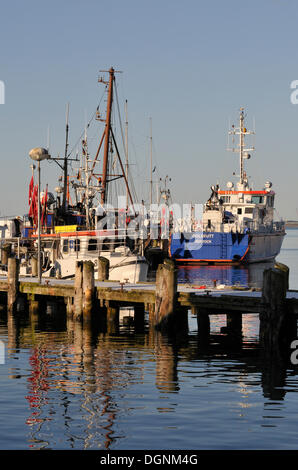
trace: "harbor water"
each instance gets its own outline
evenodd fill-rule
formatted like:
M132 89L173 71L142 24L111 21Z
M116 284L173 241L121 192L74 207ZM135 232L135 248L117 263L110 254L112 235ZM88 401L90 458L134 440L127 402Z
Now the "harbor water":
M231 348L225 343L221 328L225 323L225 316L211 316L211 341L207 348L198 342L196 319L189 314L189 332L186 336L169 339L158 332L146 329L144 333L135 334L131 326L122 326L117 334L109 335L98 330L91 330L64 318L58 318L46 312L40 317L9 317L4 310L0 315L0 344L4 345L4 353L0 365L0 449L103 449L117 450L160 449L296 449L298 445L296 414L298 398L298 368L287 363L268 364L262 360L258 346L258 315L244 315L242 348ZM179 281L200 286L215 284L260 286L264 264L247 267L207 267L179 269ZM290 267L290 289L298 289L298 229L288 229L278 260Z

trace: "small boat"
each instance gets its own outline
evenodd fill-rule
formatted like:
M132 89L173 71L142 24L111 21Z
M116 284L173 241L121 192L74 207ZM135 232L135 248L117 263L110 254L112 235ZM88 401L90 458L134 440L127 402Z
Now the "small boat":
M247 135L255 133L247 130L244 124L244 109L240 107L239 127L233 126L229 134L233 136L239 136L239 145L231 150L239 152L240 168L239 181L234 185L230 180L225 189L220 188L218 184L211 187L213 193L203 207L202 221L194 220L192 230L187 233L178 230L171 234L169 252L170 256L179 264L187 265L196 264L234 264L260 262L272 260L279 254L285 234L285 225L283 221L274 222L274 205L275 193L272 188L272 183L268 181L261 190L253 190L244 167L244 160L249 159L254 148L246 148L244 140Z

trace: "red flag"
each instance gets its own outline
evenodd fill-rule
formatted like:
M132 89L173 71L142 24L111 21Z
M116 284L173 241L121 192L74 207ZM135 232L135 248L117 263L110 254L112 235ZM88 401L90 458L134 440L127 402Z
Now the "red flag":
M46 186L46 191L44 197L43 195L42 204L42 210L41 225L47 225L46 220L46 210L47 206L48 190L48 186Z
M33 174L29 185L29 206L30 206L32 195L33 190L34 186L34 179Z
M37 186L35 186L32 190L31 194L31 198L29 212L29 216L32 217L34 216L36 200L37 192Z
M33 222L35 226L37 226L38 210L38 186L37 184L34 188L32 197L31 208L31 215L33 218Z

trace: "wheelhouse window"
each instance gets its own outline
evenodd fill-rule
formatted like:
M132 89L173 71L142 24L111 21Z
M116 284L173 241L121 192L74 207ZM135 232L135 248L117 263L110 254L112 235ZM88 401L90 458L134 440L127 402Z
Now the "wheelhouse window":
M253 214L253 208L251 207L246 207L245 210L245 214Z
M75 239L74 242L74 251L76 252L80 251L80 241L79 239Z
M63 253L68 253L69 247L68 239L64 239L63 242Z
M97 239L90 239L88 243L88 251L97 251Z
M262 204L264 200L263 196L252 196L252 203L255 204Z

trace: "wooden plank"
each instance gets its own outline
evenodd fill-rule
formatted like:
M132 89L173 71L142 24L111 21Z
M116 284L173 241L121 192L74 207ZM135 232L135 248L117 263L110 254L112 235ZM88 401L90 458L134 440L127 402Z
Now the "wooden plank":
M135 303L155 303L155 291L143 290L145 291L137 290L129 290L131 291L126 290L107 288L97 287L97 298L102 300L123 302L130 303L128 302Z
M236 296L224 295L216 297L213 297L209 295L204 295L198 296L191 294L179 294L178 300L181 305L189 306L190 307L195 306L202 307L213 310L222 311L230 310L235 311L239 311L243 313L258 313L262 310L263 306L261 298L254 298L246 296Z
M49 296L64 297L74 297L74 287L69 285L48 285L50 284L42 285L37 284L39 283L25 282L20 282L20 292L26 294L45 295Z

